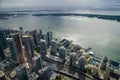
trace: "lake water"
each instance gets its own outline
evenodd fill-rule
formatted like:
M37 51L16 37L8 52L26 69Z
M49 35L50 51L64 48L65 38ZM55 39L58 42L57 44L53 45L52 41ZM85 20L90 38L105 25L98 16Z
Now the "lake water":
M107 56L111 58L120 62L120 22L113 21L109 20L106 20L94 18L90 18L78 16L42 16L38 17L29 15L28 16L24 16L16 17L12 18L12 17L6 20L4 20L0 19L0 27L16 29L20 29L19 28L21 25L24 29L25 30L41 29L45 32L49 30L51 30L52 31L54 36L57 37L65 38L73 40L75 44L77 44L81 45L81 46L86 48L88 47L92 47L94 53ZM50 27L52 28L47 28Z

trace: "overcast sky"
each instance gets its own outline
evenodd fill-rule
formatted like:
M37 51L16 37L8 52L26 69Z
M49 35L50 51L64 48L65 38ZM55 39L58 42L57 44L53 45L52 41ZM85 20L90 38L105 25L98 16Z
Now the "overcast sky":
M60 8L69 7L78 7L93 8L119 8L120 6L120 0L0 0L0 8L18 8L33 7L34 7L48 8L49 9L51 7L55 8L60 7Z

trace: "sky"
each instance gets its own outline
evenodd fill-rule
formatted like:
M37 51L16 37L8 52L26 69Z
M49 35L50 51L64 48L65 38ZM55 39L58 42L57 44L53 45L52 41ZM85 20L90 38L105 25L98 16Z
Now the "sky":
M0 0L0 8L26 8L37 7L50 9L48 8L55 8L53 9L58 8L77 8L75 7L80 8L95 8L102 9L109 8L116 9L120 8L120 0Z

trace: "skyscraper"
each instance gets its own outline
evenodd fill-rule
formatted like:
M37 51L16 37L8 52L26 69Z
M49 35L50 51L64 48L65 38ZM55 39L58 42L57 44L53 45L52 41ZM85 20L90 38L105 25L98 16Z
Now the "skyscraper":
M23 31L23 27L20 27L20 36L22 37L24 33Z
M4 54L1 42L0 43L0 61L4 60L5 58L5 54Z
M5 30L3 29L1 30L0 28L0 41L3 48L4 49L6 49L8 47L7 43Z
M23 39L23 43L25 48L27 60L29 61L27 62L32 64L32 58L34 55L34 46L32 42L32 37L30 35L26 35L22 37Z
M34 67L35 72L39 72L37 71L42 68L42 61L40 56L38 59L37 57L35 68Z
M47 44L45 40L41 39L40 42L40 54L44 56L47 54Z
M73 67L76 66L76 53L74 51L70 56L70 60L69 58L70 64L69 65Z
M9 49L10 47L11 56L13 60L17 60L18 58L18 53L14 42L13 38L7 38Z
M43 38L46 42L47 46L48 46L48 36L49 35L45 34L44 33Z
M27 71L25 67L18 67L17 72L17 74L18 80L29 80Z
M103 80L109 80L111 70L112 70L111 66L107 61L106 69L104 75Z
M64 47L62 45L59 49L59 57L65 60L66 55L66 51Z
M52 32L50 30L48 33L47 31L48 42L48 46L52 45L51 44L52 38Z
M85 65L86 61L85 56L81 56L80 58L79 56L78 63L78 67L81 71L85 71Z
M57 49L57 44L55 40L52 40L51 45L51 53L52 55L56 55Z
M34 30L30 32L30 35L33 37L35 45L38 45L40 40L39 41L39 37L37 31L38 30Z
M47 54L47 45L46 40L41 39L40 42L40 50L41 56L42 54L45 55Z
M15 33L13 34L13 38L15 42L15 43L18 53L20 63L22 64L26 62L25 59L25 55L23 51L21 37L20 39L19 33Z

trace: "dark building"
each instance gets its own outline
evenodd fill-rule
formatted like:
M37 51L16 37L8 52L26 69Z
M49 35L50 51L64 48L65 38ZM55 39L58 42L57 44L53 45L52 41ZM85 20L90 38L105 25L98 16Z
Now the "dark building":
M19 59L18 58L18 53L14 42L13 38L7 38L8 45L10 49L12 59L15 60Z
M0 30L0 41L3 48L4 49L6 49L8 47L7 43L5 30L1 29L3 30Z
M23 39L23 43L25 48L27 60L29 64L32 64L32 58L34 55L34 46L32 41L32 37L30 35L26 35L22 37Z
M4 60L5 58L5 54L4 54L1 42L0 43L0 61Z
M39 39L39 33L38 35L37 30L34 30L30 32L30 35L33 37L35 45L38 45L40 40Z
M41 39L40 42L40 53L42 57L46 55L47 53L47 44L45 40Z
M38 59L37 57L35 68L34 66L34 71L37 73L39 70L40 69L42 68L42 61L40 57Z
M19 60L21 64L25 63L25 55L22 48L22 41L20 37L19 33L15 33L13 34L13 38L15 42L15 43L18 53Z
M29 80L27 71L25 67L21 68L17 71L18 80Z
M48 42L48 46L52 45L51 44L52 38L52 32L50 30L48 33L47 31Z

